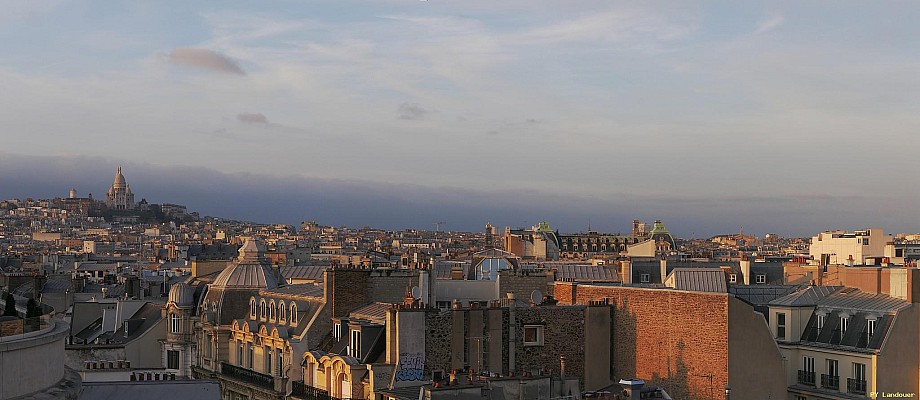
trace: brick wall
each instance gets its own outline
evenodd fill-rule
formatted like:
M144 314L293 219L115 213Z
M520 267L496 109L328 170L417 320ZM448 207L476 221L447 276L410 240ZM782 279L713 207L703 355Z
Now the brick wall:
M728 381L728 296L721 294L635 288L616 286L596 286L561 283L556 285L555 292L560 304L581 304L606 299L615 307L613 326L614 347L613 352L614 380L633 378L645 379L649 384L662 386L676 399L704 399L724 397L724 388Z
M332 317L344 317L351 311L369 302L368 291L368 280L370 271L358 269L340 268L332 268L325 271L324 283L326 287L325 298L331 303Z
M529 301L531 294L534 290L539 290L544 296L553 294L553 278L551 273L543 273L543 272L524 275L509 271L503 271L500 276L499 281L499 286L500 294L504 296L507 293L514 292L517 298L522 300Z
M368 291L369 301L375 302L402 303L407 293L408 289L419 286L419 275L417 271L407 270L375 270L370 273L370 279L368 285Z

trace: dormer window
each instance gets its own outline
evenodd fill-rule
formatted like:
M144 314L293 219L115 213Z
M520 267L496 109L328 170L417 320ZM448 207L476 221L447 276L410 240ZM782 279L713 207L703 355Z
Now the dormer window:
M817 317L816 321L816 325L818 332L824 327L826 316L825 314L818 314Z
M259 314L262 319L266 318L266 303L264 299L262 301L261 299L259 306L260 310L260 314Z
M873 336L876 326L877 320L875 319L871 319L867 320L867 327L866 331L867 335L867 342Z
M280 301L278 309L280 320L282 323L286 321L287 311L286 307L283 301Z
M335 341L339 341L341 339L341 335L342 323L338 322L334 324L333 333L333 334Z
M840 317L840 328L841 336L843 336L848 328L849 316L843 315L841 316Z
M298 317L297 316L297 309L296 304L292 304L291 307L290 318L291 324L292 324L296 325Z
M756 283L759 284L765 284L766 282L766 275L764 274L760 274L756 275Z
M356 358L360 359L360 355L361 337L360 330L351 330L351 340L349 348L349 355Z
M270 320L274 320L276 316L275 310L276 306L276 305L273 299L270 303L268 310Z
M251 319L255 319L256 317L256 302L254 298L250 300L250 317Z

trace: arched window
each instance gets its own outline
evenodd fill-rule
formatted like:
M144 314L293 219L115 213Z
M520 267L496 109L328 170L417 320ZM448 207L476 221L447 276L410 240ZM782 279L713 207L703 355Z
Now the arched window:
M276 316L276 304L274 300L271 300L269 304L268 315L269 313L269 318L270 320L274 320Z
M280 300L278 310L279 314L280 322L284 323L286 320L287 311L285 303L281 301Z
M260 311L259 316L260 314L260 318L266 318L266 303L264 299L262 299L259 305Z
M298 319L297 313L297 309L296 304L291 304L290 318L291 324L297 324L297 317Z
M254 298L251 298L250 303L250 317L251 319L255 319L256 317L256 302Z

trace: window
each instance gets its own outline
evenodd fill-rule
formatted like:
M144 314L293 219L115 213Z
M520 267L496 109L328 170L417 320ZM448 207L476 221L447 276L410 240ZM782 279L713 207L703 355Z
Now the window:
M737 283L737 274L731 273L733 274L729 274L729 282L732 283Z
M840 328L841 336L843 336L848 328L848 325L849 317L845 315L841 316L840 317Z
M251 319L255 319L256 317L256 302L254 298L250 300L250 317Z
M641 283L646 283L650 282L650 274L642 274L641 273L640 278Z
M831 377L839 377L839 372L838 361L833 359L827 359L826 368L827 366L827 375Z
M271 362L272 360L272 349L264 346L263 351L263 361L264 367L263 371L267 374L270 374L272 370Z
M280 350L276 350L276 354L275 375L278 376L282 376L281 372L283 365L283 355Z
M266 318L266 303L264 299L260 301L259 306L259 315L262 319Z
M275 310L276 306L276 305L273 299L270 303L268 311L270 320L274 320L276 316Z
M871 320L867 320L867 331L866 329L867 337L867 342L873 336L876 326L876 324L877 320L873 319L869 319Z
M442 310L446 310L450 309L451 303L450 301L436 301L436 307Z
M249 369L253 369L253 363L254 353L252 344L248 344L247 346L248 350L247 359L247 365Z
M286 321L287 311L286 307L283 301L280 301L278 309L280 320L282 323Z
M866 381L866 368L865 364L859 363L853 363L853 378L858 381Z
M826 318L826 314L818 314L817 317L816 325L819 332L824 326Z
M342 323L338 322L334 324L333 333L333 334L335 341L339 341L341 338L341 333Z
M524 325L523 344L525 346L543 346L543 333L544 327L541 325Z
M177 370L179 369L179 351L171 350L167 350L167 368Z
M181 318L179 315L175 314L171 314L170 319L170 332L176 334L181 333Z
M243 349L243 344L241 343L238 348L237 355L237 363L241 368L243 365L243 354L244 356Z
M815 371L814 362L814 357L810 356L803 356L803 370L809 373L813 373Z
M351 343L349 349L349 355L356 358L360 359L361 351L360 353L361 339L360 330L354 329L356 330L351 330Z
M760 274L756 275L756 283L761 284L765 284L766 282L766 275L764 274Z
M795 398L795 400L807 400L807 397L799 395L796 395Z
M777 319L776 336L778 339L785 340L786 334L786 313L776 313Z
M296 304L292 304L291 306L290 317L291 324L297 325L297 309Z

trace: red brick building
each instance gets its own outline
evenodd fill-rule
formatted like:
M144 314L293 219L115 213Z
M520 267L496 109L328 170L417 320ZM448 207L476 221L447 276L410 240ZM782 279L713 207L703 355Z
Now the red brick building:
M651 384L663 387L676 399L724 399L726 385L730 385L732 396L737 399L769 398L781 399L786 397L783 358L772 337L764 316L754 311L751 305L726 293L712 293L619 286L609 286L569 283L557 283L553 292L560 304L587 304L593 301L606 301L614 307L612 360L614 380L635 378L644 379Z

